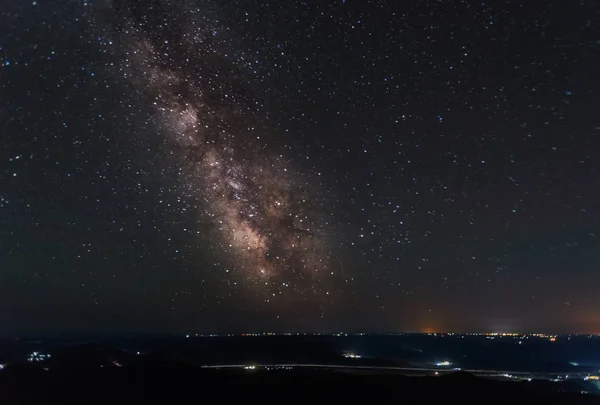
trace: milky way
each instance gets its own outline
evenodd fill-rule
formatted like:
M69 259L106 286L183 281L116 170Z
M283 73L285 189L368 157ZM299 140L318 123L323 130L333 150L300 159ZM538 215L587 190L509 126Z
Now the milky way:
M322 216L309 183L295 173L289 161L270 147L268 129L258 101L253 99L250 85L246 85L244 73L219 39L218 26L212 26L206 17L209 11L185 6L174 6L166 2L137 2L117 1L111 6L119 17L115 36L123 48L125 65L142 96L154 105L157 117L157 129L165 139L165 156L172 154L181 172L185 191L202 202L201 216L209 219L210 225L203 228L218 240L213 249L232 267L247 284L266 289L270 292L294 291L304 296L310 292L320 294L324 274L330 274L328 253Z

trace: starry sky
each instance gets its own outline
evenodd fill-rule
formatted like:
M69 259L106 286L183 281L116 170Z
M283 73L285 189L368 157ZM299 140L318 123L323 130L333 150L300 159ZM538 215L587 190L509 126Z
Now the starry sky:
M448 331L600 332L600 118L596 109L600 102L600 7L593 1L570 2L334 0L330 1L120 0L3 0L0 16L0 318L2 335L67 333L329 331L385 332Z

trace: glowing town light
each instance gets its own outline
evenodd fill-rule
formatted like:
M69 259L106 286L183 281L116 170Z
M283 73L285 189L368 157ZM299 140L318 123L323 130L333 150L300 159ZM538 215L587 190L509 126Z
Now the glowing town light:
M35 351L34 351L27 357L27 361L32 363L41 362L42 362L50 358L51 356L50 354L46 354Z

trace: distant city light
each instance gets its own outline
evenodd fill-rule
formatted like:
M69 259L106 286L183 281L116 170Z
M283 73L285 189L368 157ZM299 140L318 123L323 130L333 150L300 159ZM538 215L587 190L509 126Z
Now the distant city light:
M448 361L444 361L440 362L436 362L435 365L438 366L442 366L447 367L445 366L449 366L452 364Z
M344 353L344 355L343 356L347 358L361 358L361 356L353 353Z
M50 358L52 356L49 354L45 354L35 351L34 350L27 358L28 361L33 363L36 362L42 362Z

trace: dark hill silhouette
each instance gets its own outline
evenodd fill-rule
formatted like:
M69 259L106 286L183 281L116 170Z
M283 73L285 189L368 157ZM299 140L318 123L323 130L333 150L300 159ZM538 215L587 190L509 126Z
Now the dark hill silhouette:
M0 373L0 390L3 404L127 404L138 403L151 404L234 403L247 402L264 404L269 403L388 403L449 401L464 404L526 403L561 404L598 404L598 396L562 392L561 384L550 385L530 384L519 382L504 382L482 379L467 373L455 373L442 377L411 377L388 374L352 374L312 369L271 371L261 370L210 370L163 359L158 356L148 356L134 361L130 366L122 367L75 370L71 368L44 371L37 367L8 367Z

